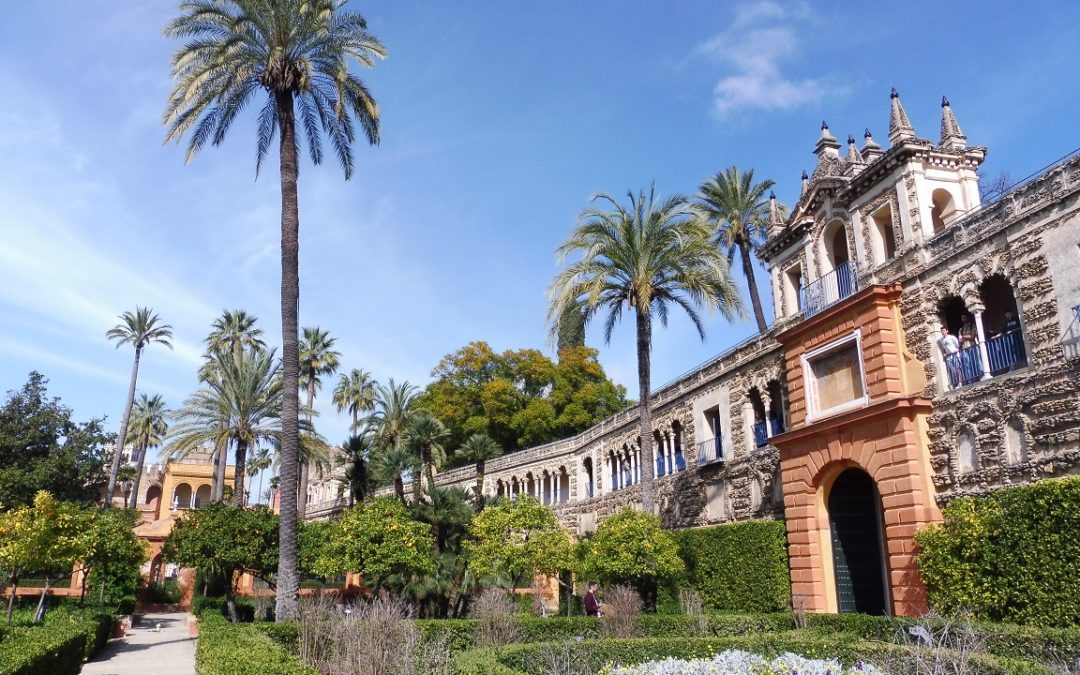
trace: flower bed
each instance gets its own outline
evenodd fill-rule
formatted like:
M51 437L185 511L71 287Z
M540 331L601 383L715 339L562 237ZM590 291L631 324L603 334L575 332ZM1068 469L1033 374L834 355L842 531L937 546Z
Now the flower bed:
M727 650L708 659L683 660L671 658L647 662L633 666L609 668L602 671L602 675L767 675L793 673L801 675L884 675L883 671L868 663L860 662L849 668L834 660L810 659L796 654L786 653L771 659L740 650Z

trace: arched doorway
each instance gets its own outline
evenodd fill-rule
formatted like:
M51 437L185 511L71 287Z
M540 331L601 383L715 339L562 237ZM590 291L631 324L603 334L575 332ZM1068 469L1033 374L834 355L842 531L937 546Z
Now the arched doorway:
M836 478L829 493L827 505L831 539L838 611L871 614L886 614L888 609L886 594L886 570L883 558L881 499L873 479L864 471L857 469L847 469Z

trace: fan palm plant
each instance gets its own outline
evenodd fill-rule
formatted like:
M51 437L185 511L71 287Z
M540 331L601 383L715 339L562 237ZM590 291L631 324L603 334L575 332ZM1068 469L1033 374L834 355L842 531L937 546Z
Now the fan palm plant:
M766 332L767 326L756 282L751 253L759 247L767 235L769 208L768 192L775 184L770 179L755 184L753 169L742 172L735 166L731 166L702 183L695 198L694 208L712 227L714 240L719 247L725 250L729 265L738 251L759 333Z
M149 344L156 343L161 344L171 349L172 327L161 322L160 318L150 307L137 307L135 312L125 312L120 315L121 322L106 332L106 337L116 343L116 349L128 343L133 346L135 353L131 374L128 393L118 435L117 442L103 505L104 509L111 506L117 483L117 477L128 432L129 421L134 401L140 363L142 352Z
M380 447L372 462L372 474L378 484L393 484L396 495L402 503L406 503L404 484L405 476L410 475L415 479L418 472L417 458L409 448L402 446L386 445Z
M299 359L300 365L299 386L306 391L307 397L306 407L309 425L313 426L314 404L315 397L322 384L322 377L332 375L338 368L341 354L333 349L336 339L330 336L328 332L316 327L304 328L299 347ZM311 465L301 458L299 469L298 497L297 510L300 518L303 518L306 512L308 487Z
M376 385L375 403L372 414L366 418L366 423L372 427L377 443L380 447L399 447L403 444L407 428L414 411L419 392L418 388L406 381L398 385L391 377L386 385Z
M501 455L503 450L490 436L481 433L471 435L458 450L457 454L462 458L475 464L475 470L476 480L474 496L478 505L483 505L483 487L486 462Z
M370 490L371 474L370 466L374 450L373 437L369 430L364 430L345 441L341 447L341 454L338 460L338 466L342 468L339 480L339 497L342 492L349 491L349 507L353 506L356 502L365 500Z
M206 444L231 443L234 448L234 466L233 503L243 506L247 456L249 448L265 443L280 443L283 390L279 363L271 351L241 351L221 359L219 377L192 395L175 415L177 422L170 435L166 450L167 456L178 457Z
M679 195L660 201L653 187L649 192L629 193L625 206L604 193L592 199L594 204L583 211L574 230L557 251L562 262L572 255L581 255L557 274L549 289L549 317L552 339L558 337L567 308L577 304L582 306L586 324L599 312L606 310L604 337L608 341L625 308L634 311L637 342L641 458L640 467L642 505L647 513L654 513L651 402L651 348L654 315L665 327L671 306L679 307L688 315L703 340L705 327L697 309L703 305L717 309L729 319L741 310L739 295L731 280L726 259L710 241L710 228L694 214L685 198Z
M410 419L406 433L406 444L418 459L421 469L420 473L413 482L415 499L419 499L424 488L421 484L421 477L426 483L426 490L430 491L434 485L434 472L446 461L446 452L442 444L450 435L449 431L437 418L425 411L419 411Z
M166 139L178 141L188 135L187 156L189 162L206 143L221 144L240 111L260 90L267 95L257 119L256 173L276 135L279 139L279 166L281 198L281 299L283 394L282 452L286 460L281 478L281 522L277 604L277 620L295 620L298 616L297 530L296 519L299 396L298 323L299 284L298 263L298 135L306 136L311 162L319 165L323 157L321 134L328 136L347 180L353 173L352 147L357 123L370 145L379 142L379 110L365 84L348 69L351 61L368 68L387 54L383 46L367 29L366 21L357 13L342 11L338 0L186 0L180 4L180 15L165 27L166 35L187 41L173 57L172 72L176 85L170 96L164 121L168 129Z
M332 400L338 412L348 412L352 419L351 431L356 432L360 424L360 415L372 410L375 404L377 384L368 372L362 369L353 368L348 374L342 372L332 395Z
M160 395L148 396L142 393L134 407L127 434L127 444L134 444L136 450L134 479L128 507L133 509L137 507L141 475L144 466L147 450L161 445L168 430L168 425L166 419L169 412L166 408L164 401Z

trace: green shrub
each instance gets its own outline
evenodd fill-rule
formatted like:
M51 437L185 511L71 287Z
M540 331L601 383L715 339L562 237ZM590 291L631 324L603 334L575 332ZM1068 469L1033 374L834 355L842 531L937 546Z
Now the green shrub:
M224 617L228 615L226 597L195 596L192 601L192 606L191 610L194 615L201 618L205 613L216 613ZM255 608L252 600L247 598L235 597L235 604L238 617L241 622L254 622Z
M77 675L81 669L87 642L87 634L84 627L72 622L28 627L9 628L0 642L0 675Z
M696 589L701 595L706 607L714 610L734 612L773 612L787 610L790 600L790 584L784 522L775 521L755 521L750 522L678 531L672 533L679 547L679 553L688 567L680 585Z
M857 640L850 636L831 638L805 633L782 633L732 637L694 638L647 638L624 640L594 640L564 643L560 645L528 644L472 650L456 655L453 660L453 672L457 675L539 675L546 672L542 655L546 649L570 650L574 662L588 661L594 671L609 663L633 664L664 657L689 659L706 657L728 649L741 649L770 656L788 651L818 658L829 656L851 665L861 660L888 664L901 668L898 672L911 672L916 648ZM975 655L970 658L975 671L985 675L1052 675L1053 670L1033 663L984 655Z
M150 582L147 587L145 596L148 603L163 604L179 604L182 600L183 594L183 590L176 579L170 578L160 582Z
M288 652L294 654L298 653L300 638L300 629L298 624L294 623L257 622L252 626L257 630L267 635L273 642L282 647Z
M306 666L279 644L263 629L254 624L231 624L224 617L212 612L206 612L200 620L200 633L196 649L196 675L318 675L318 671Z
M114 622L114 618L111 614L102 612L100 608L90 607L77 609L66 606L62 606L46 614L44 625L48 627L73 626L85 636L84 652L82 660L86 661L106 645L111 635Z
M944 521L917 534L920 570L929 590L932 607L945 614L968 609L981 619L1045 626L1080 626L1080 497L1080 478L1041 481L1031 486L1004 489L982 497L955 499L943 510Z

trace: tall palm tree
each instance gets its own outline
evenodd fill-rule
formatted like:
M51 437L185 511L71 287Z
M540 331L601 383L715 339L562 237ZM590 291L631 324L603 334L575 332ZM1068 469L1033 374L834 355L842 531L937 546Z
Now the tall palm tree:
M283 348L283 408L282 451L286 457L281 478L281 523L276 615L281 622L298 618L297 526L296 516L299 395L298 326L299 281L298 266L298 164L297 111L313 164L322 163L321 132L329 137L347 180L353 173L352 145L356 122L371 145L379 142L379 112L374 98L360 79L348 70L350 60L368 68L387 54L382 44L367 31L366 21L357 13L341 11L339 0L187 0L180 5L181 15L166 26L165 34L187 41L173 57L172 74L176 81L164 120L168 128L166 140L178 140L190 132L186 157L191 160L206 143L220 145L241 109L261 88L268 96L258 116L256 172L278 134L281 201L281 313Z
M127 443L136 445L135 471L129 505L133 509L137 507L140 481L147 450L161 445L168 428L166 418L169 412L166 408L165 403L160 394L149 397L144 392L139 398L134 407L127 433Z
M270 448L266 446L260 446L247 461L247 477L253 479L257 474L259 477L259 488L256 494L256 502L261 497L262 493L263 475L264 471L272 466L273 460L272 454Z
M446 461L446 452L442 443L449 437L450 433L443 423L426 411L419 411L410 419L406 433L406 444L417 457L421 469L420 474L415 477L413 483L414 497L418 502L423 491L420 478L426 480L426 488L429 492L434 485L434 472Z
M338 369L341 355L332 348L337 339L330 336L328 332L316 327L304 328L299 347L299 361L300 365L299 386L306 390L308 423L313 425L314 401L317 390L321 387L323 375L330 376ZM308 461L301 461L298 491L298 503L297 508L299 517L303 518L306 512L310 465Z
M167 455L173 457L183 456L204 444L232 443L235 454L234 465L233 504L244 505L244 489L248 448L265 443L280 443L281 432L283 388L280 367L273 351L237 351L220 360L220 376L192 395L175 415L177 422L172 431L166 449Z
M360 424L360 415L374 409L377 384L368 372L362 369L354 368L348 373L341 373L332 395L332 400L338 412L348 412L352 418L351 430L356 433Z
M694 207L713 229L713 237L718 246L726 251L728 262L731 263L737 250L739 254L759 332L766 332L767 326L760 299L753 267L751 252L757 249L767 235L769 209L768 191L774 186L774 181L770 180L754 183L753 169L742 172L735 166L731 166L703 182L695 199Z
M572 233L557 251L561 262L576 254L581 256L558 273L550 286L548 319L554 340L568 305L582 304L587 324L600 311L605 309L604 338L608 341L625 308L634 310L637 338L642 506L647 513L654 513L651 402L651 356L653 315L665 326L672 305L683 308L704 340L704 325L698 311L702 305L717 309L729 319L741 310L739 295L731 279L726 259L710 241L710 227L694 214L685 198L678 195L660 201L653 186L649 192L629 193L626 206L605 193L594 197L592 206L583 210Z
M211 323L211 331L205 340L206 348L204 362L199 371L199 382L209 382L219 376L221 356L239 353L245 350L262 350L266 348L262 329L256 326L258 318L239 308L238 310L223 310L222 314ZM214 479L211 498L215 501L223 501L227 466L228 444L223 440L219 440L214 450Z
M161 344L171 349L172 327L162 323L159 316L149 307L137 307L135 312L125 312L120 315L121 322L106 332L107 339L116 341L116 349L128 343L134 347L135 353L127 397L118 435L103 507L107 508L111 506L116 487L130 416L134 401L142 350L151 343Z
M490 436L481 433L471 435L458 450L458 455L475 464L476 485L474 494L477 504L482 504L484 475L486 462L501 455L503 450Z

